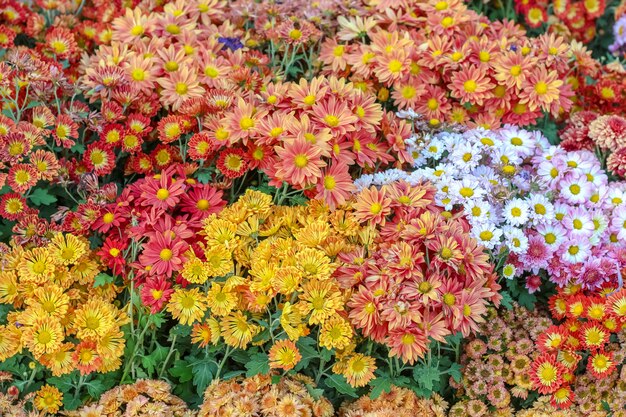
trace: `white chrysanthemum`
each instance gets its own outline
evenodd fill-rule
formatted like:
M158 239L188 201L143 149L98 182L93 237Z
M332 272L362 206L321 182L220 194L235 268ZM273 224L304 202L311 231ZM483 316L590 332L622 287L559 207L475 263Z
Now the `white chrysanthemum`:
M518 228L509 226L504 229L505 242L510 251L516 254L520 254L525 253L528 248L528 239L522 230Z
M530 213L530 217L533 223L533 224L537 224L550 222L554 219L555 215L554 210L554 206L546 196L542 194L531 194L527 201L529 206Z
M505 264L502 270L502 275L507 279L511 279L515 277L517 271L516 270L515 266L512 264Z
M536 146L536 142L534 136L529 131L516 127L510 126L502 129L498 132L501 139L505 146L506 147L511 149L519 156L523 159L532 155Z
M523 199L515 198L507 203L504 209L504 216L507 222L512 225L516 226L520 226L525 224L529 219L529 209L528 205Z
M361 191L364 189L368 188L372 185L373 181L373 175L369 174L365 174L355 180L354 183L355 186L357 191Z
M479 183L474 177L469 176L461 180L453 181L450 185L450 194L456 204L461 204L468 200L481 199L486 194L486 190L480 187Z
M481 151L478 147L467 144L461 144L452 150L449 156L449 160L459 170L463 172L468 172L478 166L478 164L482 157Z
M502 235L502 230L496 227L496 225L490 222L480 224L476 225L472 230L472 234L477 240L481 244L488 249L493 249L500 244L500 242Z
M434 138L428 142L426 142L424 147L422 151L422 155L426 158L434 159L435 160L439 160L443 154L446 149L444 142L438 139Z
M563 243L562 248L561 259L565 262L572 264L580 263L586 261L590 254L590 248L589 243L579 239L574 239Z
M537 231L543 238L545 243L551 250L556 251L565 240L566 235L566 231L562 226L557 223L551 224L542 224L537 227Z
M473 224L478 224L487 222L492 221L492 214L493 208L487 201L474 199L466 201L463 205L465 213L469 221Z

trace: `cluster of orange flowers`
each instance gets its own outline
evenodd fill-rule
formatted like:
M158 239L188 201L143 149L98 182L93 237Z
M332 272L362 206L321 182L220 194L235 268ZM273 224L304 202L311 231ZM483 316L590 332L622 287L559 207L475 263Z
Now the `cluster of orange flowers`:
M400 2L373 2L371 8L359 17L338 19L342 29L337 37L323 41L320 58L324 64L324 73L346 76L353 82L378 93L379 98L386 99L388 94L399 109L412 109L425 116L435 124L446 121L497 129L502 124L531 125L545 112L557 117L569 111L574 93L565 78L570 69L570 47L561 37L547 34L530 39L519 26L506 22L492 22L468 9L464 3L456 0L431 1L415 4ZM387 7L387 17L380 16Z

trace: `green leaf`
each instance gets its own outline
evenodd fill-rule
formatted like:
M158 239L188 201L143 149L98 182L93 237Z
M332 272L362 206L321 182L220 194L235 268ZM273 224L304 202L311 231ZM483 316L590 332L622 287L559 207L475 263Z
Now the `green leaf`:
M432 391L435 382L440 380L440 373L438 367L438 362L433 362L430 367L427 364L415 366L413 370L413 377L421 387L428 391Z
M246 377L251 377L260 374L265 375L270 372L269 360L268 355L264 353L256 353L250 357L250 361L245 364L246 370Z
M196 176L196 177L199 183L205 184L209 183L212 177L212 174L210 170L202 170L198 172L197 171Z
M197 363L192 366L193 378L193 382L197 389L197 391L200 395L204 392L206 388L214 378L215 366L212 362L206 361L202 361Z
M85 383L85 385L90 396L95 399L99 399L101 395L101 394L105 392L107 388L102 382L96 379L89 382Z
M94 287L99 287L104 286L108 284L112 284L115 280L115 277L103 272L101 272L94 277Z
M74 384L72 380L72 374L68 374L60 377L51 377L46 379L46 382L54 386L64 393L69 392L74 389Z
M181 383L189 381L193 379L193 373L192 368L189 363L183 360L176 360L173 367L169 368L169 374L173 376L178 378Z
M71 151L76 153L83 154L85 150L85 146L83 144L79 143L75 143L70 149Z
M345 377L342 375L335 374L324 380L326 386L330 388L334 388L337 392L356 398L358 397L355 388L349 385Z
M308 337L301 337L296 343L302 357L295 369L297 371L304 369L308 367L312 359L318 358L319 356L318 351L312 346L315 346L315 342L312 338Z
M58 199L54 196L49 194L47 190L42 188L36 188L28 197L36 206L49 205L55 203Z
M222 375L221 379L226 380L234 378L243 374L244 374L244 371L240 370L235 370L237 371L232 371L228 372L223 375Z
M449 375L453 378L455 382L459 383L461 380L462 375L461 371L461 367L460 364L456 363L452 363L447 371L448 375Z
M149 323L154 324L157 329L158 329L164 324L166 320L163 312L160 312L155 314L151 314L148 319Z
M382 376L370 381L370 385L372 388L370 395L370 398L375 399L379 397L383 392L389 393L392 386L392 382L390 378L385 376Z
M82 403L80 397L72 395L73 396L65 396L63 400L63 408L67 410L76 410Z
M148 355L143 356L141 360L143 366L148 373L149 374L153 374L158 367L162 365L162 361L163 362L167 356L169 349L166 347L161 346L157 344L157 347Z
M513 307L513 301L514 301L510 294L506 291L503 291L500 293L502 297L501 302L501 303L507 310L511 310Z
M530 310L534 310L534 307L537 300L536 296L525 291L522 291L519 296L518 301L521 306L525 307Z

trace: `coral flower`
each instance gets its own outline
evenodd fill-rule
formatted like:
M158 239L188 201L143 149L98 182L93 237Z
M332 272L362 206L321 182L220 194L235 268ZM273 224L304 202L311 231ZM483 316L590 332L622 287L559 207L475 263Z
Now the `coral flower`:
M270 368L275 368L282 369L286 371L294 368L298 363L302 357L295 343L288 339L276 341L269 351L269 358Z
M474 66L468 65L463 67L452 75L451 93L463 102L478 105L482 105L485 100L491 97L494 85L485 73L483 69Z
M326 164L321 158L321 149L310 142L302 139L297 139L291 143L287 143L282 147L275 147L276 152L279 157L279 166L275 173L275 176L297 186L304 188L307 184L316 183L318 179L322 176L321 170Z
M544 353L534 360L531 367L531 379L534 387L542 394L553 393L561 386L563 373L564 375L565 369L562 364L557 361L555 354Z
M169 77L160 77L157 81L163 89L161 92L161 102L165 105L171 105L172 110L176 111L181 106L184 101L202 96L205 91L203 87L200 85L195 71L190 69L186 66L183 66L177 71L169 73Z
M424 331L417 326L410 326L412 327L392 330L387 337L386 343L390 348L389 357L398 356L402 359L402 361L411 365L415 363L419 359L424 356L427 349L428 340Z
M145 267L150 266L150 275L164 275L169 278L174 271L179 271L186 260L184 254L187 250L189 246L184 240L176 238L172 238L170 234L165 235L157 234L144 246L144 249L139 258L140 263Z
M180 200L180 196L184 194L184 180L175 180L169 175L164 172L159 177L147 178L139 187L141 194L140 204L144 206L150 206L155 209L167 210L169 208L175 207Z
M336 163L321 172L321 181L317 181L316 188L317 194L315 198L323 199L332 211L339 206L343 205L355 188L354 184L348 170L348 166L342 164Z
M155 314L162 310L165 305L169 302L171 295L174 291L171 287L171 283L162 276L149 276L140 291L140 295L142 302L145 306L149 307L152 314Z
M358 194L356 203L354 205L355 213L355 217L359 220L363 222L367 221L374 225L381 224L379 225L384 226L386 221L386 216L391 213L391 208L392 200L386 196L385 192L376 188L374 185L368 189L365 189Z

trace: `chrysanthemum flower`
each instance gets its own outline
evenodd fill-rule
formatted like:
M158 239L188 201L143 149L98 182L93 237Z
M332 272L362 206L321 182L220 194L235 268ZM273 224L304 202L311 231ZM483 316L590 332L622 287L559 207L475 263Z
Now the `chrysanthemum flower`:
M170 73L168 77L161 77L156 80L163 89L161 92L161 102L165 105L171 105L172 110L176 111L181 106L184 101L192 98L201 97L205 90L198 82L195 71L190 69L186 66L183 66L177 71Z
M247 317L240 311L235 311L223 318L220 324L221 326L222 334L225 343L233 347L244 349L249 344L260 329L256 325L249 323Z
M63 393L57 388L53 386L46 384L40 388L37 392L35 397L33 401L36 409L41 411L45 413L56 414L59 410L63 403Z
M128 44L145 36L149 35L154 25L154 19L150 16L142 14L142 10L138 7L134 9L126 8L124 16L115 18L112 23L113 30L112 35L113 40Z
M549 111L552 102L556 101L559 97L560 93L560 88L563 84L563 81L559 79L558 73L554 71L549 72L542 68L531 72L523 84L522 89L520 93L521 103L525 103L531 111L540 108L545 111Z
M463 66L461 69L453 74L452 79L451 90L454 95L463 102L479 105L483 104L484 100L490 97L494 86L488 77L482 69L474 66Z
M165 304L169 302L171 295L174 291L171 287L170 281L161 276L149 276L141 288L140 293L141 300L144 305L150 308L151 313L155 314L162 310Z
M335 96L331 96L329 99L319 102L313 106L313 118L323 126L329 128L334 137L339 137L347 133L355 130L354 124L359 120L357 116L350 111L345 101L336 100Z
M331 281L325 281L311 280L302 286L303 293L299 295L300 301L299 305L303 314L309 316L309 324L318 324L322 323L327 319L343 309L343 303L341 299L341 294L335 283Z
M530 374L533 385L541 394L545 394L555 392L560 386L562 382L562 377L565 371L564 367L556 360L556 355L544 353L533 361Z
M97 351L95 342L85 340L78 344L72 356L74 362L74 366L80 371L81 375L87 375L98 370L102 363L102 358Z
M617 365L613 357L613 353L604 351L603 350L593 353L589 356L587 365L587 369L592 375L598 379L602 379L606 377L612 373L615 369Z
M373 186L368 189L363 190L358 194L357 201L354 205L355 213L355 217L359 220L363 222L367 221L374 225L379 224L384 227L387 215L391 213L390 208L392 201L383 190L379 190Z
M174 206L180 201L180 197L184 192L184 183L183 179L175 180L167 173L163 171L158 178L154 178L147 177L139 187L141 194L140 205L149 206L159 209L166 210Z
M269 351L269 360L270 368L274 368L281 369L286 371L294 368L298 363L302 357L294 342L288 339L284 339L275 342Z
M307 184L316 183L321 176L321 170L326 164L321 158L321 149L308 141L300 139L297 139L291 143L287 143L282 147L276 147L275 150L279 158L279 166L274 175L278 178L288 181L289 183L304 188Z
M344 349L351 343L354 332L349 321L338 315L336 315L326 319L322 324L319 337L319 345L328 349Z
M9 220L16 220L26 212L28 208L26 201L20 194L14 193L6 193L0 200L0 216Z
M248 166L247 157L244 150L240 148L223 149L220 153L216 164L221 173L228 178L237 178L242 176L246 173Z
M404 362L412 365L414 363L423 356L427 349L427 336L417 325L406 328L401 328L390 331L386 339L386 343L390 348L389 356L399 356L402 360Z
M172 238L170 234L165 235L157 234L144 246L143 251L139 257L139 262L144 266L151 266L150 274L164 275L170 277L174 271L178 271L182 268L183 264L186 260L185 253L189 247L186 241L179 238Z
M375 364L375 358L358 353L357 353L347 359L345 367L342 373L346 378L349 384L355 387L361 387L367 385L374 377L374 372L377 368Z
M199 288L185 289L180 288L175 290L167 304L167 309L172 315L176 319L183 325L190 325L197 321L201 320L204 315L207 308L205 296L199 292Z

